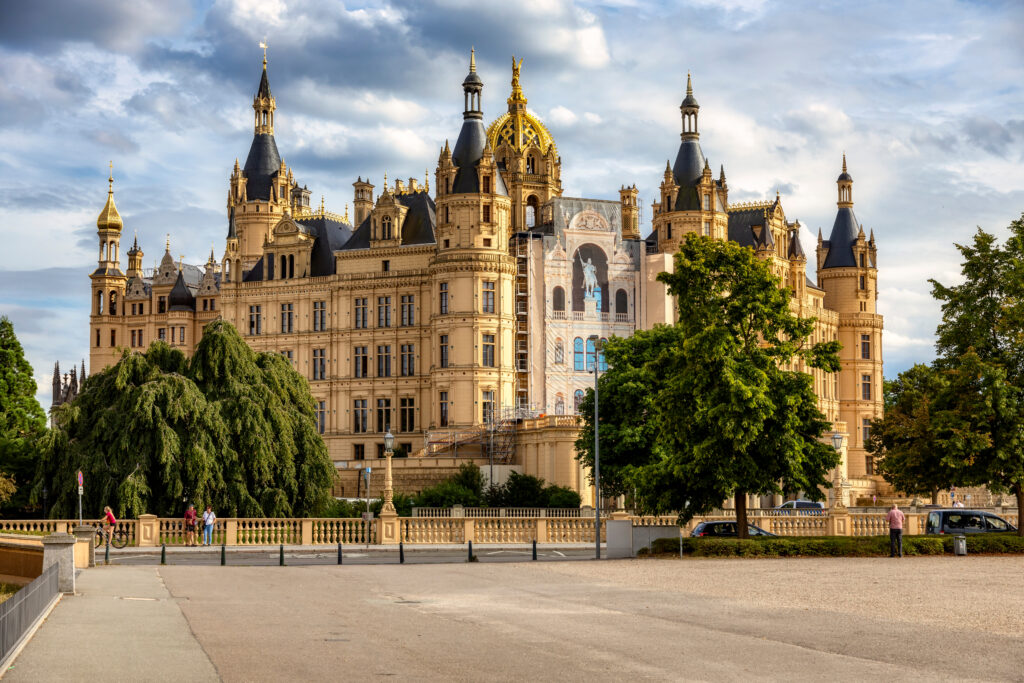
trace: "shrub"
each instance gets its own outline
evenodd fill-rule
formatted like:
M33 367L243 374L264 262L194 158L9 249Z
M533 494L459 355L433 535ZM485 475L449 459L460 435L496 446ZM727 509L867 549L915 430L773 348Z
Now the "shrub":
M890 553L888 537L757 537L746 540L727 538L683 538L683 554L699 557L865 557L886 556ZM944 553L944 542L942 538L927 536L910 536L904 538L903 545L905 555L939 555ZM653 541L652 546L653 554L665 553L677 554L679 549L679 539L666 538ZM949 549L953 541L949 539Z
M553 484L545 487L544 492L546 499L545 507L550 508L579 508L581 503L581 497L577 492L567 487L558 486Z
M984 533L982 534L965 534L968 553L990 553L994 554L1015 553L1024 553L1024 538L1012 533ZM941 542L946 552L953 552L954 535L941 535L934 537Z

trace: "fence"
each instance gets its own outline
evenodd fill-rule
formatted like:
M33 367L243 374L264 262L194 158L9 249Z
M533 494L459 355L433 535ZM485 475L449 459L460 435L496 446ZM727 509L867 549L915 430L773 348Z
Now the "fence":
M0 670L6 669L7 660L28 631L59 595L58 581L59 573L59 564L52 564L30 583L22 588L13 596L0 605Z
M593 517L595 511L591 508L533 508L511 507L496 508L482 507L464 507L458 505L451 507L412 507L412 518L434 518L438 517L461 518L534 518L544 517L548 518L565 517L570 518ZM609 513L602 511L602 516Z

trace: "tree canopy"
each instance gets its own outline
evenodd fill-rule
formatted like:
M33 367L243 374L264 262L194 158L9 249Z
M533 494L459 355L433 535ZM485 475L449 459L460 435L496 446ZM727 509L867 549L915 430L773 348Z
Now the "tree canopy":
M132 516L145 513L176 517L190 501L198 507L210 503L221 516L305 516L322 510L335 472L315 423L315 408L308 384L279 354L254 352L225 320L208 324L191 360L162 342L154 342L144 354L125 352L116 364L87 378L76 400L56 410L56 426L46 438L33 493L38 498L43 485L48 483L53 501L51 517L77 515L76 471L82 470L86 481L83 509L95 515L107 504L119 515Z
M718 507L729 496L735 496L740 533L746 535L746 495L801 492L817 500L829 484L825 475L840 462L835 449L819 438L831 426L819 409L811 375L794 367L802 365L834 372L839 369L838 342L809 343L815 320L797 317L791 310L791 294L752 250L731 242L689 234L675 258L675 271L658 276L678 302L679 322L608 341L605 353L609 368L599 379L602 495L635 494L638 507L651 512L679 512L682 520ZM578 457L593 470L593 390L589 390L580 409L585 422L577 442Z
M38 454L37 441L46 431L46 415L35 396L37 388L32 369L15 334L13 326L7 317L3 315L0 319L0 503L4 503L6 509L22 511L29 505L30 484L36 467Z

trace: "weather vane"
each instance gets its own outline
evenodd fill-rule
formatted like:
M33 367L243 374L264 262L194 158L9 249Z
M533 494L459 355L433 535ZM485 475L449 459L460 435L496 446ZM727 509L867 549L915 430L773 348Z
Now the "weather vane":
M264 52L264 62L266 62L268 45L265 37L260 41L259 46Z

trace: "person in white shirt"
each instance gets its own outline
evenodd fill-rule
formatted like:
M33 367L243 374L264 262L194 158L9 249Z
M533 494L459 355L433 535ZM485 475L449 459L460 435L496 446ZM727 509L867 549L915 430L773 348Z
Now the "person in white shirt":
M207 505L202 517L203 521L203 545L207 546L212 545L212 535L216 518L211 505Z

